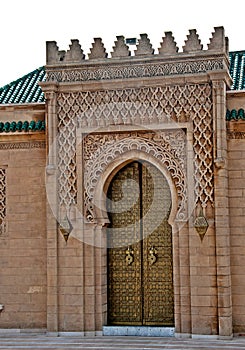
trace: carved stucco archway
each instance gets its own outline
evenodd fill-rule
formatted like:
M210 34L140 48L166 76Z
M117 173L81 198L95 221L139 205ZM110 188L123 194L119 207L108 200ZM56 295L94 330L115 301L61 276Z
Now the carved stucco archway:
M107 187L112 177L119 169L132 160L138 160L147 161L158 168L167 179L171 191L172 201L172 209L170 215L169 222L173 224L174 218L178 221L187 221L187 191L186 166L184 156L185 151L180 155L173 146L165 139L166 133L162 131L157 137L149 138L149 133L138 135L128 133L124 135L120 134L114 135L88 135L89 141L84 138L84 157L85 161L84 168L84 213L86 221L92 223L104 224L108 221L105 202L105 195ZM170 133L172 138L180 137L182 150L185 150L185 134L182 130L173 130L168 132L168 140ZM96 142L100 145L92 154L89 146L90 156L86 158L86 144L93 144Z
M94 191L94 195L95 215L98 223L103 224L108 222L108 219L106 207L106 201L105 194L114 175L122 168L127 164L135 160L142 161L146 161L153 165L160 170L167 180L171 192L172 204L169 220L170 225L173 225L175 219L178 211L178 195L172 178L170 174L164 166L156 159L152 156L142 151L132 150L133 151L126 152L118 159L113 160L107 167L102 175L99 179Z

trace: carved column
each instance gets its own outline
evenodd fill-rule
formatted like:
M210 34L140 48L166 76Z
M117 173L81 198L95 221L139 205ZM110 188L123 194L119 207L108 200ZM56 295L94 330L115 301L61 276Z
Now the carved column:
M218 310L218 321L219 337L230 337L232 334L232 309L231 286L230 250L230 231L229 214L228 191L227 149L225 117L226 109L225 98L226 90L225 81L213 81L214 122L215 142L214 157L215 161L214 184L215 208L215 226L216 248L217 278Z

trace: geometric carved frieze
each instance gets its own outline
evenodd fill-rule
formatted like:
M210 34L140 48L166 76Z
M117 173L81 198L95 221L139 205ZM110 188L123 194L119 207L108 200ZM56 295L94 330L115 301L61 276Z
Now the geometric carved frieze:
M60 67L57 70L49 67L46 68L46 80L50 82L54 81L57 82L68 82L93 81L138 78L167 76L178 75L202 73L206 73L207 71L220 70L225 68L223 58L216 57L216 58L189 60L181 61L173 63L174 62L160 63L150 63L138 64L132 61L125 64L107 64L103 66L99 65L87 65L83 67L64 68Z
M186 220L187 216L187 197L186 192L187 188L186 165L186 133L181 129L175 130L152 132L134 132L120 133L98 134L89 134L83 138L84 170L84 209L85 217L88 222L92 222L96 221L93 202L94 190L99 179L107 167L112 161L121 157L127 152L136 150L150 155L162 164L167 170L171 176L178 195L178 210L176 220Z
M228 131L227 134L228 139L245 139L245 132L233 131Z
M0 236L5 234L6 232L6 169L1 167L0 170Z
M0 142L0 150L23 149L43 148L47 147L46 146L46 142L44 141L32 141L20 142L16 142L10 141L12 142Z

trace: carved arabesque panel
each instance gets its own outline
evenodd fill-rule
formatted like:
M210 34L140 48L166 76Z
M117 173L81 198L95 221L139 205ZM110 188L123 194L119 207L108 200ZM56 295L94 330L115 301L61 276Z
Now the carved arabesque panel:
M70 206L76 204L77 190L76 158L76 114L74 108L74 101L68 95L64 95L62 102L62 108L59 108L58 113L58 136L56 142L58 149L58 170L59 198L60 210L64 215L69 212Z
M201 107L203 108L198 107L197 112L193 121L193 128L194 126L193 134L194 162L195 193L196 203L198 202L201 203L202 207L206 207L208 203L213 204L213 141L212 126L211 122L212 120L208 110L205 105Z
M163 125L167 123L176 123L193 121L193 132L195 195L195 202L205 206L209 203L213 204L213 161L212 108L211 87L208 83L200 84L170 85L165 86L134 88L115 90L66 92L62 92L57 95L58 133L59 174L60 201L61 205L66 208L76 202L77 186L75 157L76 143L76 128L90 128L91 132L99 128L111 125L142 125L149 128L154 124Z
M133 88L118 90L89 91L76 93L70 93L68 98L74 101L73 110L78 112L78 119L80 127L99 127L122 124L131 125L148 125L169 122L185 122L190 120L194 120L197 113L202 110L206 114L211 113L211 87L207 84L188 84L184 85L173 85L153 87Z

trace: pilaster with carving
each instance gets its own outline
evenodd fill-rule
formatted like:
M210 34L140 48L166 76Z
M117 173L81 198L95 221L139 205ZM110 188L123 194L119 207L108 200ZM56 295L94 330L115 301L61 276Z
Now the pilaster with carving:
M46 115L47 135L46 133L47 141L47 153L46 180L47 199L46 212L47 223L46 221L47 229L47 330L51 333L58 333L58 245L57 234L58 236L57 227L56 214L57 204L57 193L56 170L57 158L56 139L57 135L56 114L56 95L57 85L52 83L49 87L42 86L45 94L46 102Z
M228 336L228 337L232 335L232 309L231 286L230 246L230 229L229 214L228 191L228 180L227 157L227 141L225 116L226 112L226 85L224 81L220 80L213 82L214 117L215 143L215 151L214 155L215 161L214 184L215 206L215 227L216 249L217 273L218 303L219 336Z

